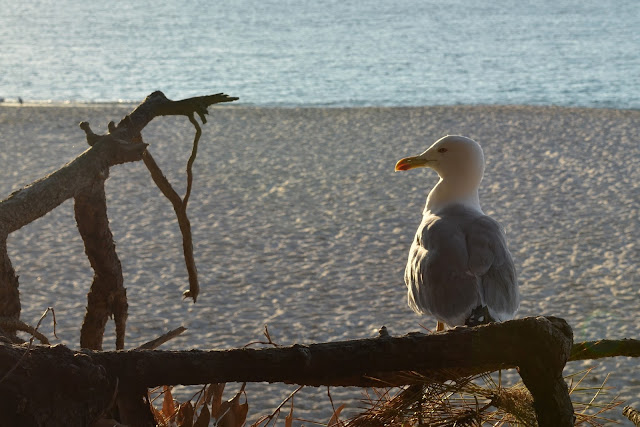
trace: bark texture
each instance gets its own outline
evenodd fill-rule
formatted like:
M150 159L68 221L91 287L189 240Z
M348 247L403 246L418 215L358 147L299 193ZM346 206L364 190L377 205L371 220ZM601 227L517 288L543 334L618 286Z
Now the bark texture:
M128 306L121 265L115 249L115 245L109 225L104 184L104 179L96 179L92 185L86 187L76 195L74 208L77 225L84 242L86 254L94 271L93 283L87 297L88 301L85 318L81 328L80 347L101 351L105 327L109 317L113 316L116 328L116 349L124 349L125 330Z
M0 343L0 424L10 426L91 426L108 408L115 390L104 369L87 356L70 350L62 345L52 346L36 346L27 351L27 345L16 346ZM6 378L7 370L16 367Z
M0 235L0 255L3 259L0 259L0 317L7 319L18 319L20 314L21 308L18 286L18 277L15 273L10 260L8 256L6 243L7 235ZM11 338L16 338L16 330L5 328L4 333Z
M401 337L382 336L378 338L262 349L245 348L222 351L160 351L138 350L107 352L84 351L80 353L105 369L112 383L119 381L119 405L133 406L132 417L145 417L143 394L135 392L160 385L197 384L235 382L281 382L315 386L382 386L411 384L421 381L417 375L406 375L408 371L418 372L428 378L442 381L460 378L472 374L517 366L524 382L533 395L539 426L573 426L573 409L561 371L570 353L572 342L572 330L562 319L538 317L522 319L472 328L461 328L429 335L411 334ZM33 359L47 357L44 349L39 348L29 356ZM56 365L60 369L66 369L62 360ZM0 381L0 395L5 392Z
M571 361L578 360L591 360L615 356L640 357L640 340L632 339L610 340L604 339L602 340L581 342L577 343L573 346L569 360Z
M195 113L206 123L207 108L213 104L238 100L221 93L176 101L168 100L162 92L157 91L150 95L117 125L110 123L108 135L98 135L92 132L88 123L84 122L79 125L85 132L90 148L73 160L56 171L11 194L8 198L0 202L0 318L7 320L3 325L11 325L10 319L19 319L20 312L19 283L7 251L6 241L9 234L43 216L70 198L75 198L75 212L79 230L85 242L85 250L94 269L94 279L88 298L87 311L81 337L81 345L88 348L101 349L106 317L113 315L116 323L116 348L123 349L127 309L126 293L123 286L121 268L109 228L104 197L104 182L109 174L109 168L118 164L141 160L148 145L142 143L141 132L153 118L165 115L185 115L193 124ZM180 222L180 227L185 237L183 244L191 288L184 294L195 301L199 290L191 240L189 220ZM201 132L196 122L196 139L190 165L195 157L197 141ZM14 339L16 330L8 329L3 332L5 336ZM187 194L184 201L184 213L178 218L186 217Z

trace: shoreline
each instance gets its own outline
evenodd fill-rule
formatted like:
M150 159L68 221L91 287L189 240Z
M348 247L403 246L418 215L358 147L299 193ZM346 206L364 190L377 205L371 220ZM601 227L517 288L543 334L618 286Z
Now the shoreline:
M607 107L540 104L453 104L431 105L359 105L355 106L345 105L259 105L243 104L237 101L224 104L225 108L242 109L291 110L349 110L368 109L375 110L398 109L432 109L465 108L480 109L484 108L493 109L551 109L585 111L621 111L640 112L640 108L629 108ZM137 102L130 101L120 102L115 101L95 102L65 101L59 101L11 102L5 101L0 103L0 108L118 108L134 108L144 100ZM208 108L216 108L215 104Z

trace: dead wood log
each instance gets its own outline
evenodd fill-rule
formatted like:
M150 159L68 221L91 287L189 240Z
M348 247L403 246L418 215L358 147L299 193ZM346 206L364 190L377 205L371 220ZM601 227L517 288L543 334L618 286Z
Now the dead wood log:
M489 371L516 367L535 370L540 364L545 374L551 370L562 369L571 349L572 331L564 320L551 317L538 317L521 319L471 328L459 328L444 332L431 334L414 333L401 337L372 338L338 342L259 349L248 348L227 350L154 351L134 350L115 352L84 352L110 372L126 378L133 378L149 387L161 385L217 383L224 382L279 382L315 386L373 386L402 385L420 381L414 376L412 380L397 373L404 371L414 371L435 375L442 370L449 379L466 376L470 373Z
M143 425L145 417L143 390L160 385L188 385L233 382L281 382L313 386L397 386L432 381L454 380L485 372L516 367L534 398L534 405L540 426L567 426L573 424L573 408L561 373L570 352L582 348L585 343L572 344L572 331L563 319L538 317L470 328L465 327L429 335L414 333L401 337L392 337L385 333L375 338L329 343L258 349L249 348L212 351L166 351L134 350L114 352L83 351L75 352L67 351L66 358L54 361L48 355L49 347L35 346L28 356L32 362L55 363L55 369L64 371L77 354L105 370L109 385L118 383L119 403L137 408L132 413ZM9 368L2 352L25 348L0 343L0 378ZM0 379L0 402L7 393L15 393ZM622 347L622 353L607 352L607 357L631 354ZM17 381L24 372L17 370L9 376ZM47 388L47 383L40 381L36 387Z
M233 101L237 99L221 93L175 101L167 99L162 92L157 91L148 96L133 112L123 118L117 126L110 123L108 135L97 135L92 132L88 124L83 122L80 127L85 131L90 148L75 159L55 172L15 192L0 203L0 279L0 317L7 319L19 319L21 309L18 289L19 283L7 252L6 241L10 233L43 216L70 198L76 198L76 219L85 243L85 248L94 269L94 291L90 298L83 336L83 345L94 348L101 348L104 316L107 312L116 318L116 348L123 348L127 306L124 288L118 279L122 273L111 239L107 239L107 245L100 237L111 236L107 220L92 224L94 217L106 219L106 203L102 203L104 180L109 176L109 167L122 163L140 160L148 145L141 143L140 133L153 118L165 115L186 115L193 123L195 113L206 123L207 108L216 103ZM191 278L195 271L194 258L185 252L190 276L190 288L186 295L196 299L198 291L197 280ZM96 201L105 208L95 209L88 206L87 200ZM7 336L15 338L15 330L6 330ZM100 266L99 259L107 259ZM92 242L86 239L100 240Z
M94 279L88 297L87 311L81 332L81 347L92 349L101 349L105 326L109 316L113 315L116 326L116 349L123 349L128 306L126 294L126 290L123 285L122 268L116 252L107 216L104 183L105 179L97 179L75 198L75 210L77 224L85 244L85 250L94 270ZM221 94L192 98L180 101L171 101L160 92L155 92L149 96L129 115L125 116L116 127L111 121L108 126L110 137L121 138L133 144L142 144L141 130L156 116L165 115L186 115L196 128L196 134L193 151L187 169L188 176L187 193L184 199L180 199L180 209L176 209L177 217L183 237L183 250L189 278L189 289L184 295L196 301L199 290L191 237L191 229L186 213L186 209L192 182L192 167L201 131L193 116L197 113L206 124L207 107L218 102L228 102L237 99ZM146 402L147 397L146 388L135 383L123 389L118 397L117 402L122 420L130 425L152 425L153 418ZM84 122L79 125L85 132L89 145L92 145L101 138L92 131L88 123ZM151 155L146 150L143 156L148 168ZM160 168L156 166L156 173L163 177ZM159 188L167 195L162 186L154 179ZM166 186L172 190L167 180Z
M28 345L10 345L0 342L0 413L2 418L0 424L16 426L89 426L99 419L108 408L114 394L115 383L111 383L104 368L94 363L90 357L70 350L62 345L50 346L36 346L28 350ZM7 371L14 368L13 372L5 377ZM30 353L23 357L26 351Z
M640 341L633 339L610 340L605 339L594 341L587 341L574 344L570 356L569 361L584 360L591 360L615 356L640 357Z
M20 305L18 288L19 283L7 252L6 241L8 234L43 216L67 200L78 194L97 179L104 179L110 167L122 163L140 160L147 144L133 144L107 135L96 140L93 146L75 159L55 172L13 193L0 203L0 274L0 317L19 319ZM15 330L7 332L15 335Z
M422 380L415 374L407 376L406 372L417 372L428 378L435 378L441 381L460 378L476 373L516 366L534 399L534 405L540 426L568 426L573 424L573 408L561 373L572 347L572 330L562 319L538 317L522 319L472 328L461 328L429 335L415 333L400 337L383 336L369 339L261 349L244 348L221 351L159 351L139 350L104 352L86 350L76 353L66 350L67 360L55 360L56 372L77 369L70 366L77 354L104 369L110 384L118 383L118 403L121 413L132 407L128 418L146 425L142 390L159 385L196 384L234 382L281 382L315 386L325 385L342 386L382 386L411 384ZM30 363L48 364L50 347L37 346L30 350ZM0 396L13 392L0 381ZM2 343L0 353L8 349L17 348ZM17 369L10 377L17 381L21 375ZM2 362L0 370L10 365ZM38 387L47 389L40 381Z
M417 376L402 374L408 371L418 372L424 376L444 381L464 377L472 374L504 368L518 367L519 372L534 398L534 405L540 426L568 426L573 424L573 408L561 373L572 347L572 330L562 319L538 317L522 319L472 328L460 328L430 335L412 334L402 337L385 337L339 342L260 349L245 348L222 351L164 351L84 352L96 363L103 366L112 378L120 378L120 387L151 387L163 385L239 382L281 382L315 386L325 385L340 386L378 386L403 385L418 382Z

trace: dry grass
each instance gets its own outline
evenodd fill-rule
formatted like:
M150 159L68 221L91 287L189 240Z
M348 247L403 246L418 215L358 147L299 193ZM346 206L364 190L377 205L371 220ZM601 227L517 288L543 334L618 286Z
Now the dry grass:
M416 385L401 389L373 389L373 397L370 392L365 399L366 410L348 421L346 427L391 426L413 427L418 426L502 426L506 425L525 426L537 426L532 396L521 382L509 387L503 387L500 372L493 375L487 373L454 381L440 382L426 382L422 385ZM609 397L610 388L606 386L606 380L598 387L585 387L581 386L591 369L575 373L566 377L575 412L577 426L599 426L614 421L606 418L605 413L622 404L616 397Z

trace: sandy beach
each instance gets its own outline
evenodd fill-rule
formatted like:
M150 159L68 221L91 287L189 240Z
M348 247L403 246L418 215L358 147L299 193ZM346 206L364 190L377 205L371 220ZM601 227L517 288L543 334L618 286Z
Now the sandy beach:
M483 146L487 163L480 199L483 210L504 225L521 283L522 303L518 316L553 315L566 319L573 328L575 341L640 337L640 111L548 107L480 106L315 109L253 108L225 105L210 109L209 123L203 127L189 210L202 292L196 305L180 298L188 285L181 252L181 237L171 206L153 184L143 163L115 166L107 183L110 221L123 267L129 302L127 348L134 347L182 324L190 330L164 347L172 349L220 349L238 347L260 339L266 323L275 342L283 345L372 337L383 324L393 336L434 326L435 319L417 316L407 307L403 272L411 240L419 223L427 194L438 178L434 171L424 170L394 173L396 160L419 153L445 134L469 135ZM88 288L93 277L74 223L72 201L66 202L52 213L9 236L9 254L20 279L23 320L34 325L48 306L55 307L59 340L53 339L52 322L45 320L41 330L53 340L77 349ZM0 198L64 165L88 147L78 123L86 119L97 133L105 132L108 121L117 121L133 107L125 105L72 105L68 106L0 106ZM158 118L142 134L169 179L182 191L194 131L186 118ZM626 403L640 409L640 359L615 358L606 360L568 363L567 374L594 366L588 386L599 386L609 373L610 397L618 394ZM248 386L250 421L276 407L295 386L253 384ZM296 415L326 423L332 410L325 389L305 389L295 401ZM346 403L351 413L359 408L360 390L331 389L335 404ZM106 349L114 348L115 337L111 323L105 337ZM625 425L621 406L609 415Z

